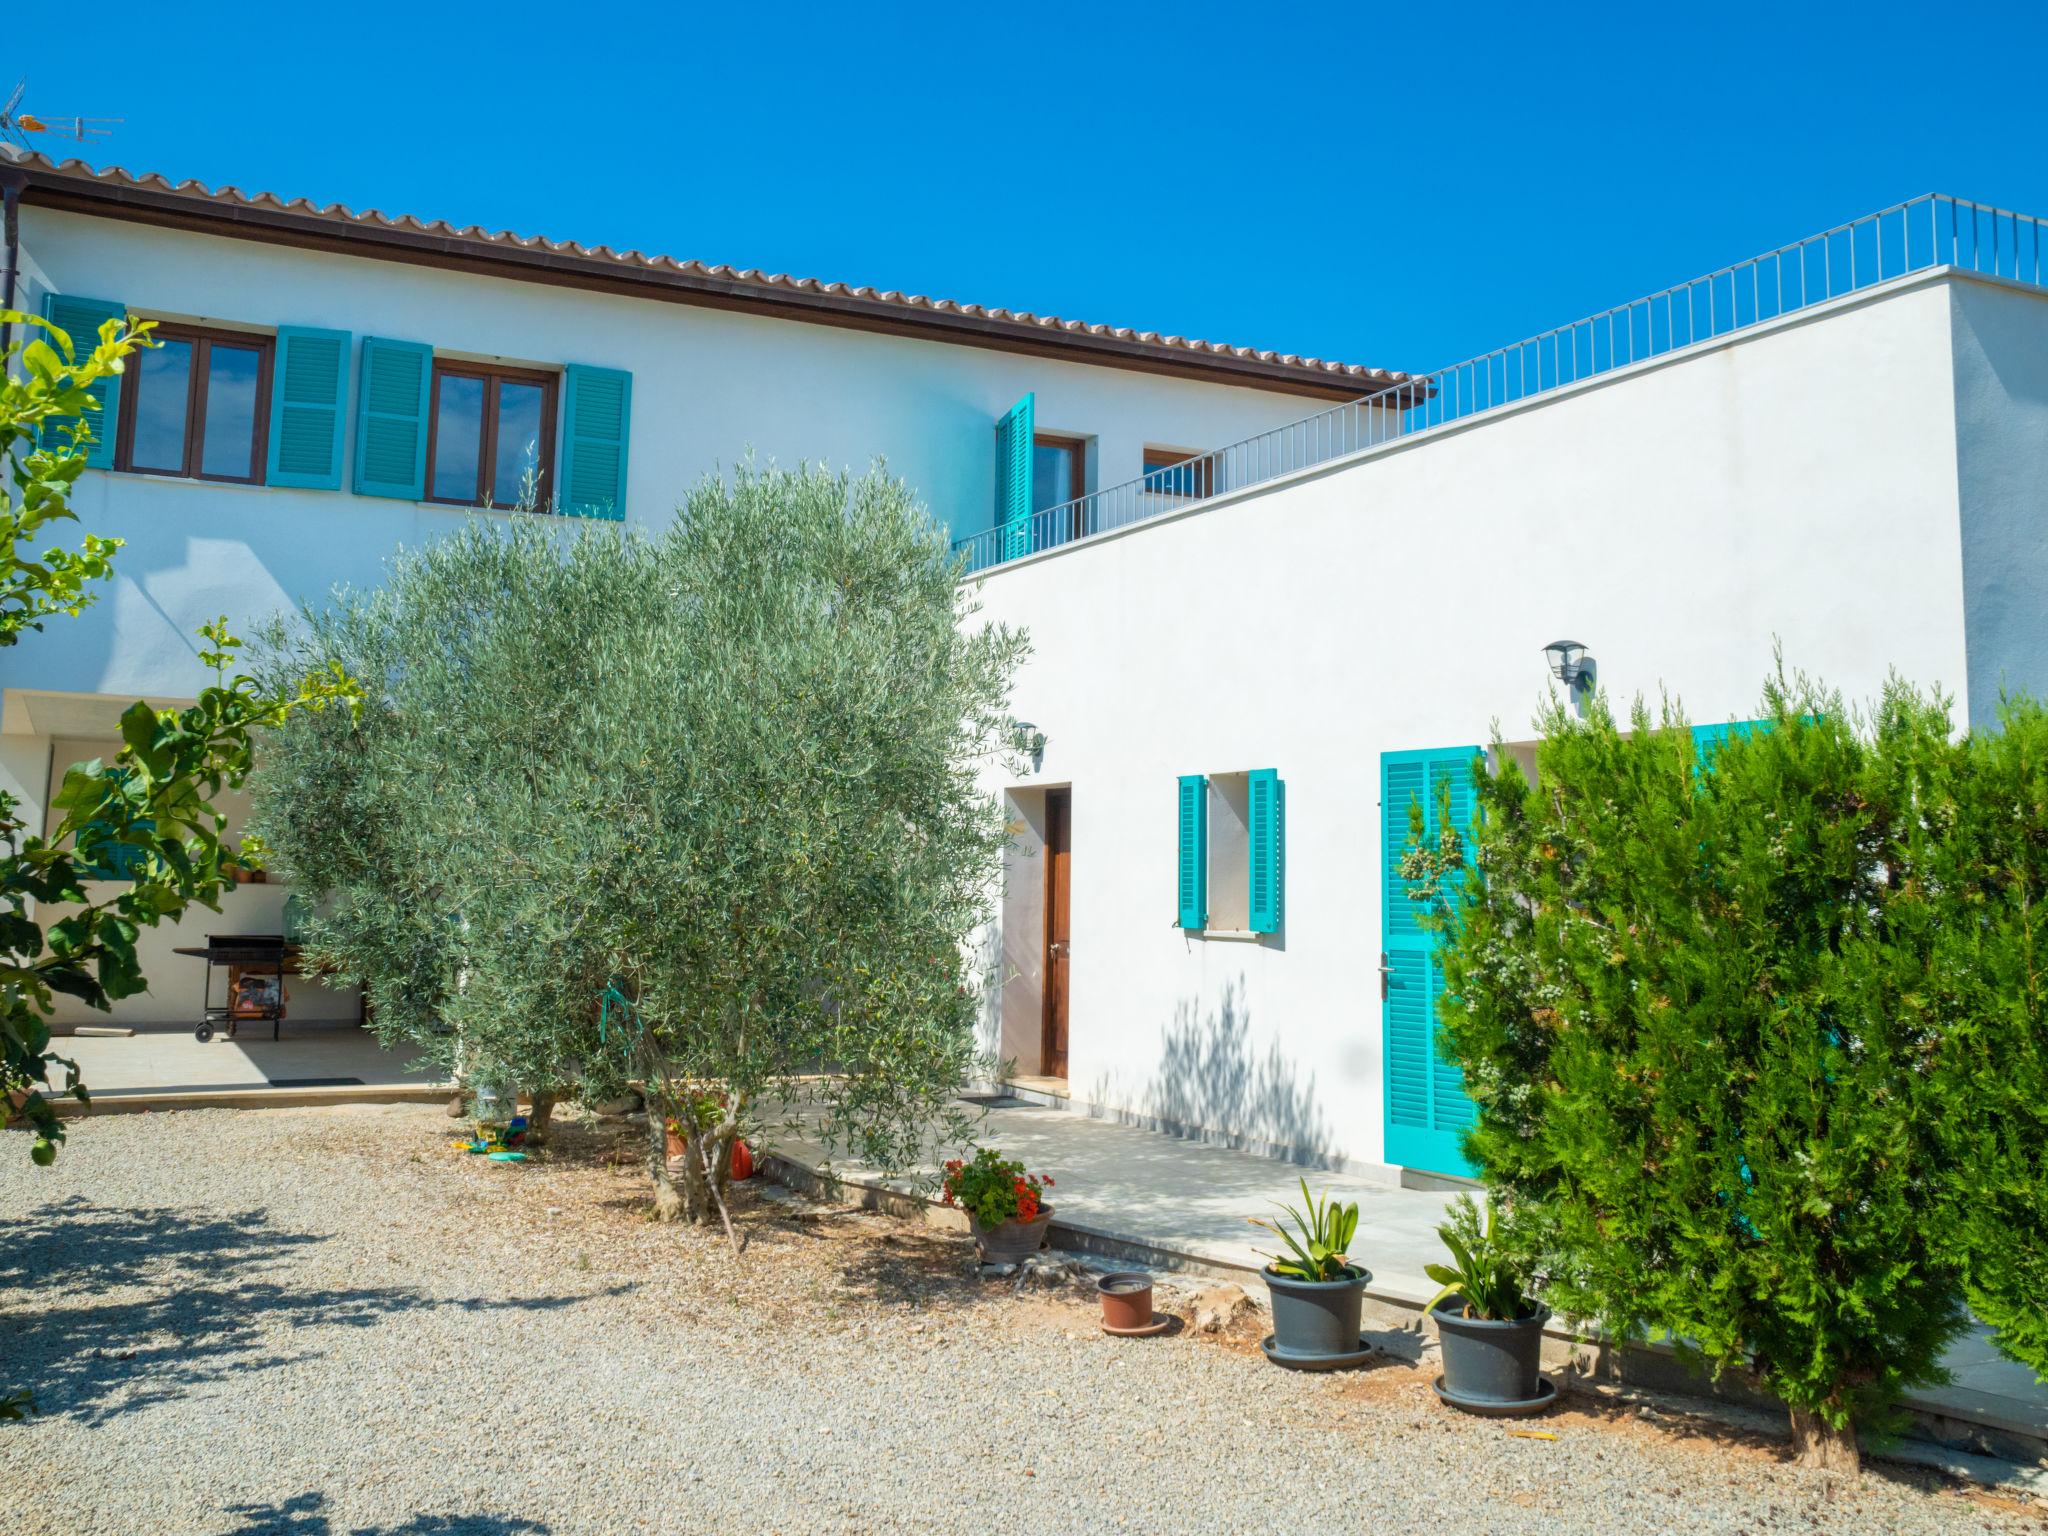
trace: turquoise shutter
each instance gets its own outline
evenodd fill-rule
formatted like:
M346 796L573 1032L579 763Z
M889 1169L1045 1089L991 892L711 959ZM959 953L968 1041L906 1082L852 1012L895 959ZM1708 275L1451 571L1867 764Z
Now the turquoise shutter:
M1737 721L1695 726L1691 728L1697 762L1703 769L1711 769L1721 743L1733 737L1747 737L1760 728L1768 728L1768 721Z
M1030 552L1032 456L1035 431L1035 393L1027 393L997 423L995 526L1002 529L1001 558L1010 558Z
M1178 872L1177 889L1179 926L1184 929L1204 929L1207 923L1206 876L1206 839L1207 779L1200 775L1186 775L1178 780Z
M1280 930L1283 918L1285 825L1284 820L1284 785L1274 769L1255 770L1248 775L1249 845L1249 928L1255 933L1275 933Z
M622 521L625 514L632 375L620 370L572 365L566 369L564 455L557 506L563 514Z
M266 483L273 486L339 490L342 471L342 425L346 408L350 338L349 332L281 325L278 331L273 363Z
M43 314L49 322L69 334L75 363L84 363L97 348L101 324L109 320L124 321L128 313L124 303L51 292L44 296ZM93 438L86 450L87 467L106 469L113 465L121 379L119 375L109 375L87 386L87 392L100 403L98 412L85 420ZM53 450L68 446L68 429L77 422L77 417L47 418L42 429L41 447Z
M367 336L362 341L353 488L357 495L424 500L428 407L432 370L432 349L429 345Z
M1467 1177L1477 1174L1462 1152L1463 1133L1476 1121L1476 1108L1464 1092L1461 1071L1444 1057L1439 1039L1438 1008L1444 989L1438 939L1417 921L1419 905L1410 899L1399 869L1408 847L1410 805L1419 801L1425 812L1424 837L1433 840L1444 830L1437 797L1447 787L1452 826L1468 830L1474 810L1473 762L1479 747L1383 753L1381 769L1382 859L1383 1070L1385 1081L1385 1160L1407 1167Z
M148 861L148 850L134 844L121 843L101 848L99 862L80 865L81 878L110 881L135 880ZM131 824L133 831L141 833L154 833L156 824L152 818L141 818ZM87 823L86 831L104 836L113 830L110 824L103 821Z

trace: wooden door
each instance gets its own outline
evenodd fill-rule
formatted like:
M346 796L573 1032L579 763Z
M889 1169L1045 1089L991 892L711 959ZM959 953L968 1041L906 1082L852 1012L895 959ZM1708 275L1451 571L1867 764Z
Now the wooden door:
M1070 790L1048 790L1046 810L1046 838L1045 943L1041 1074L1065 1079L1068 1071L1068 988L1070 939Z

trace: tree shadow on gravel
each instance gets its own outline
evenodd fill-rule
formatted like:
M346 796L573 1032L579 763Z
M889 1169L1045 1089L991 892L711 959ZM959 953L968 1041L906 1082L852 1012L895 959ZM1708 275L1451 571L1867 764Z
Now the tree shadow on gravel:
M971 1242L963 1235L901 1230L836 1239L847 1244L850 1252L840 1274L846 1297L892 1306L922 1307L936 1301L970 1305L984 1296L984 1284L978 1279Z
M260 1209L224 1216L170 1208L124 1209L97 1206L81 1195L0 1224L0 1359L7 1360L10 1384L34 1390L41 1413L96 1426L118 1415L177 1399L203 1385L319 1356L317 1347L279 1348L278 1331L320 1327L372 1327L386 1316L426 1308L549 1311L632 1288L621 1284L592 1294L525 1298L445 1298L398 1286L310 1286L270 1272L309 1246L331 1241L329 1234L279 1230Z
M399 1524L338 1527L325 1511L327 1495L313 1490L275 1504L231 1505L226 1512L240 1521L221 1536L546 1536L551 1528L544 1523L516 1516L416 1514Z

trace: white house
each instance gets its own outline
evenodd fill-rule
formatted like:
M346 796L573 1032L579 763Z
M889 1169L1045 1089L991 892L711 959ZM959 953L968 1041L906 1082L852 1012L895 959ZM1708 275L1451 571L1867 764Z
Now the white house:
M1396 878L1412 800L1437 779L1460 783L1496 723L1514 751L1552 679L1546 645L1581 641L1599 684L1620 702L1668 691L1708 727L1753 716L1774 651L1857 699L1873 698L1891 670L1953 691L1964 722L1992 720L2001 687L2048 694L2048 291L2040 222L1930 197L1217 453L1178 470L1190 496L1113 486L1056 515L1086 536L1035 552L990 534L974 546L984 618L1028 625L1034 646L1015 698L1037 761L1024 777L990 772L1018 828L989 955L987 1034L1031 1086L1109 1114L1413 1182L1469 1173L1457 1145L1471 1107L1434 1045L1434 959Z
M1708 727L1752 715L1774 649L1858 699L1894 670L1953 689L1964 721L1990 719L2001 688L2048 689L2048 275L2038 221L1930 196L1450 368L1414 377L932 300L29 161L0 173L21 207L16 305L85 331L114 313L155 318L161 340L108 395L107 430L76 497L85 529L127 540L99 605L0 655L0 783L38 813L64 763L105 750L127 700L188 698L200 684L194 630L220 612L244 630L280 608L378 577L384 556L471 518L544 512L661 521L696 478L744 454L857 467L884 456L960 538L982 617L1027 627L1034 646L1014 700L1030 771L987 770L1017 829L985 955L987 1039L1034 1089L1109 1114L1407 1181L1459 1176L1468 1102L1434 1045L1435 961L1393 879L1414 797L1459 776L1498 723L1514 752L1551 677L1546 645L1580 641L1585 669L1617 699L1669 690ZM152 993L121 1005L127 1020L176 1020L197 1010L197 970L168 952L204 932L278 933L285 893L249 885L215 916L149 936ZM352 1013L355 1000L298 984L293 1016Z
M110 387L72 529L126 540L97 605L0 654L0 785L22 800L34 825L66 763L115 751L118 712L132 700L185 701L208 679L196 660L197 626L222 613L241 634L283 607L320 601L337 583L374 584L387 555L478 516L526 516L516 508L661 522L698 478L745 455L863 469L878 456L962 537L990 528L999 514L1019 526L1036 512L1396 380L1381 371L890 292L396 218L33 159L0 166L0 191L18 205L19 245L8 253L12 304L89 338L109 315L151 318L160 343ZM225 908L145 936L150 992L116 1006L121 1022L173 1021L198 1014L200 970L170 951L208 934L280 933L286 893L273 884L235 890ZM356 999L295 981L292 1017L353 1016ZM94 1017L66 1002L64 1023Z

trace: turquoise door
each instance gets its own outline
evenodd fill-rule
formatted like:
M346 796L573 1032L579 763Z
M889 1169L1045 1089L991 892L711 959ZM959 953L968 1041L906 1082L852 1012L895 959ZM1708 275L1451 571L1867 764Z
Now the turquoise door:
M1475 1109L1463 1089L1460 1071L1444 1059L1439 1042L1437 1003L1443 989L1437 939L1417 922L1418 905L1409 898L1399 868L1408 846L1410 805L1419 801L1425 811L1427 835L1433 839L1442 831L1437 797L1448 786L1452 820L1461 831L1469 827L1473 807L1472 762L1482 749L1471 746L1381 754L1383 1072L1385 1083L1385 1160L1405 1167L1469 1178L1477 1174L1460 1149L1460 1136L1475 1120Z

